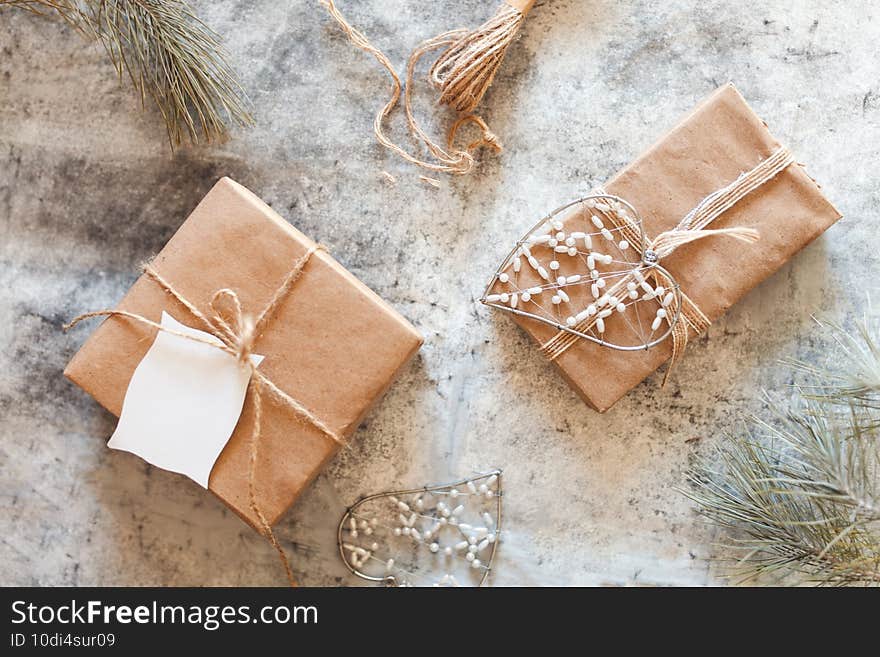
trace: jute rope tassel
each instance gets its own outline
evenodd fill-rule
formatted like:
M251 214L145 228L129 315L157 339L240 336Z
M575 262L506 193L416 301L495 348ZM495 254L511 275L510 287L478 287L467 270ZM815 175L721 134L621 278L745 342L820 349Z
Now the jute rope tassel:
M336 443L344 445L344 440L309 409L279 388L255 366L251 358L255 342L262 334L278 307L287 297L315 252L324 248L316 244L293 263L291 269L268 303L255 318L243 312L238 295L228 288L218 290L211 299L208 312L203 312L185 297L151 265L144 265L144 271L158 286L179 303L213 335L220 340L220 344L200 337L170 329L144 316L120 310L102 310L85 313L76 317L63 327L66 332L85 319L97 317L122 317L179 337L211 346L236 357L241 365L251 370L250 388L253 407L253 423L249 445L249 461L248 484L249 504L259 523L259 530L277 552L290 585L296 586L290 563L273 530L258 503L256 491L256 467L258 460L262 421L263 395L267 395L277 403L289 410L302 420L311 424Z
M440 102L448 105L463 113L473 112L493 81L496 73L505 56L507 49L514 40L527 15L536 0L505 0L492 18L476 29L466 33L441 54L430 70L430 80L441 93Z
M515 38L535 0L505 0L492 18L474 30L454 29L420 43L409 58L404 86L388 58L345 19L332 0L320 0L355 46L371 54L386 68L393 81L392 95L374 119L374 132L378 142L407 161L433 172L463 175L472 171L475 163L475 152L484 145L499 153L502 148L497 136L490 130L483 119L473 113L493 81L508 48ZM429 80L440 92L439 101L462 114L449 130L445 146L439 144L418 126L411 108L411 92L415 68L422 56L440 48L445 48L429 70ZM399 101L402 88L407 122L411 133L425 145L431 157L427 159L412 154L387 137L383 125ZM480 137L462 148L456 147L455 142L459 128L471 123L480 130Z

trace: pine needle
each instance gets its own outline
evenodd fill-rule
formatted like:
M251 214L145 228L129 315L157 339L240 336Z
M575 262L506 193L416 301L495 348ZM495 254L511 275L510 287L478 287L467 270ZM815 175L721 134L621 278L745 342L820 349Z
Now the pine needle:
M880 347L872 337L867 317L857 324L854 332L848 332L838 325L831 322L816 320L817 324L832 336L843 366L838 372L816 367L810 364L796 361L788 361L795 369L812 375L816 383L805 390L806 397L847 405L852 404L880 411Z
M799 361L791 364L812 378L812 386L794 388L801 401L793 412L777 412L773 421L754 418L746 435L730 437L716 454L703 459L688 473L689 489L682 492L698 504L700 513L726 530L728 548L743 555L734 569L747 578L764 575L794 578L825 585L880 585L880 385L877 334L865 320L852 335L836 325L822 323L840 352L841 371L823 370Z
M144 104L148 97L155 102L166 124L170 144L173 149L187 139L193 143L208 142L225 138L231 124L253 125L244 92L223 51L217 35L199 20L185 0L0 0L0 6L9 5L42 14L54 12L88 38L102 45L120 77L128 77Z

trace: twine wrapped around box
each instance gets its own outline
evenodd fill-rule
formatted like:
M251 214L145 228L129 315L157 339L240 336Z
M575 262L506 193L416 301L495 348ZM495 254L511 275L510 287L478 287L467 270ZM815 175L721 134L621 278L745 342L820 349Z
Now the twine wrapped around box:
M725 236L749 243L759 240L758 230L747 227L708 228L715 220L749 194L765 185L794 162L794 157L786 147L779 147L767 158L729 184L705 197L674 227L650 239L645 235L641 220L631 204L600 189L592 195L564 206L542 220L520 240L492 277L481 300L485 304L557 327L557 332L540 345L541 352L553 362L583 338L602 346L625 351L647 350L672 336L672 354L663 384L686 348L690 331L699 336L712 323L660 262L682 246L709 237ZM635 319L643 327L638 304L653 301L657 306L649 334L641 330L641 341L634 344L622 344L606 338L606 323L619 316L635 330ZM568 231L557 215L580 203L585 207L584 231ZM538 285L519 285L524 263L543 281ZM591 296L581 294L579 307L572 290L590 285ZM576 264L563 270L560 257ZM656 332L664 322L669 329L657 338ZM618 270L602 270L601 266L616 263ZM551 295L551 306L542 305L541 300ZM538 256L554 258L548 263Z
M612 213L608 215L620 233L638 253L647 268L647 277L668 290L678 286L669 275L657 267L662 259L672 254L678 247L706 237L727 236L746 242L753 242L759 240L759 232L753 229L738 227L708 230L709 225L737 202L769 181L795 161L789 149L781 147L769 157L729 185L707 196L672 229L664 232L648 242L646 248L641 246L645 241L640 224L627 214ZM672 328L673 350L669 367L664 378L664 384L687 345L689 331L700 336L712 323L686 293L682 292L680 306L664 316L667 322ZM566 327L541 346L541 351L551 360L555 360L579 338ZM634 274L628 274L614 285L621 288L634 279ZM588 318L578 328L586 331L592 323ZM604 194L600 188L597 193Z
M234 356L241 365L250 369L249 385L254 411L254 420L250 438L250 450L248 488L250 506L260 523L260 528L279 556L291 587L296 585L289 561L258 503L255 490L256 470L262 414L262 396L264 391L300 418L310 423L338 444L343 445L345 441L309 409L277 386L258 369L251 358L255 341L267 326L279 304L287 297L314 253L324 247L315 244L295 261L287 275L266 305L255 318L244 312L237 293L227 287L216 291L209 302L209 312L203 312L181 294L149 264L143 267L144 273L173 298L180 303L218 339L220 343L165 327L140 314L114 309L94 311L79 315L63 327L67 331L83 320L96 317L122 317L170 334L214 347Z
M164 285L150 272L140 275L115 306L121 314L98 325L65 367L64 375L111 413L121 418L128 390L141 365L157 343L157 326L121 316L124 311L157 322L168 312L185 321L194 309L218 325L201 327L195 318L192 331L204 328L202 336L227 347L221 352L190 341L179 346L186 351L193 348L225 360L235 372L235 360L226 354L247 353L254 341L262 359L256 379L239 376L241 411L230 436L208 472L207 487L226 507L262 534L266 523L273 527L340 448L340 441L350 441L367 415L418 351L423 339L416 329L382 298L252 192L229 178L220 178L155 257L150 268L165 281ZM244 385L260 386L262 404L256 409L252 392ZM293 401L310 412L310 418L297 411ZM213 303L227 327L214 319ZM255 497L264 520L253 511ZM234 295L218 291L219 287L236 291ZM258 458L253 448L258 435ZM204 420L197 418L196 431Z

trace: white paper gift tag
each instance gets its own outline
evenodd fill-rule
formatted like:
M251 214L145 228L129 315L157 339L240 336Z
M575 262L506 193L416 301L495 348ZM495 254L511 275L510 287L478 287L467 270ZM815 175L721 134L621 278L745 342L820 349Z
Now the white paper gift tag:
M241 414L252 370L240 364L234 356L220 349L160 330L154 342L135 370L128 387L117 427L108 444L110 448L132 452L157 467L186 475L205 488L214 464L231 436ZM208 333L185 326L163 311L161 322L163 327L221 344L220 340ZM263 356L252 355L253 362L258 366Z

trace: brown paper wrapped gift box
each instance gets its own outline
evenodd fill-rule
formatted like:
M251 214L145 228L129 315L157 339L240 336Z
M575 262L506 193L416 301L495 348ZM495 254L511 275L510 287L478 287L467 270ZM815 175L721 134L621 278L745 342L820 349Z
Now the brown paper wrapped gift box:
M349 437L369 410L420 346L423 339L409 323L326 253L318 250L255 344L255 352L267 356L259 369L279 387L299 401L339 435ZM153 265L186 299L205 309L215 290L229 287L238 293L244 310L257 314L267 303L298 257L314 244L248 190L226 177L216 184L154 260ZM255 480L258 503L269 522L275 523L338 448L337 443L281 405L269 401L264 403L259 458ZM101 324L67 366L65 375L95 398L103 406L118 417L130 378L155 337L155 329L115 316ZM249 395L235 431L214 466L209 483L210 490L252 525L258 525L248 502L248 461L253 409ZM186 310L147 276L141 276L117 307L158 322L163 308L181 322L203 329Z
M604 186L605 192L625 199L638 210L648 237L672 228L707 195L722 188L772 154L780 145L732 84L724 86L711 95L669 133ZM681 247L662 262L682 288L712 322L841 217L837 210L825 199L816 183L795 163L735 205L712 224L711 228L742 226L757 229L761 239L753 245L724 238L709 238ZM671 339L647 351L622 352L581 339L554 361L566 379L587 403L602 413L671 357ZM557 333L557 328L525 317L512 316L540 345ZM579 209L562 223L575 222ZM522 286L541 284L537 278L531 283L526 279ZM493 292L505 291L497 283Z

